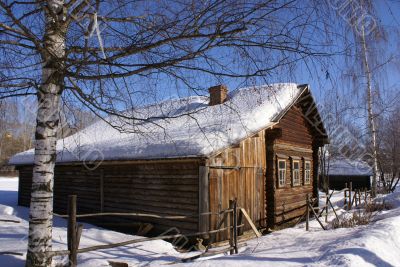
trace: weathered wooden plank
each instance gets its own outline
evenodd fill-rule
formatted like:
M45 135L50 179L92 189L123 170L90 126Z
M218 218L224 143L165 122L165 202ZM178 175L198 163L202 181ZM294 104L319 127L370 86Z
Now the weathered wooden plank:
M258 230L256 226L255 226L247 212L242 208L240 209L244 217L247 221L247 222L250 226L253 231L257 237L261 237L261 233Z
M205 215L202 213L206 213L210 211L210 199L209 172L209 167L204 166L200 166L199 169L199 198L198 202L199 206L198 230L201 232L205 232L210 230L210 217L209 215ZM204 237L208 239L208 236Z

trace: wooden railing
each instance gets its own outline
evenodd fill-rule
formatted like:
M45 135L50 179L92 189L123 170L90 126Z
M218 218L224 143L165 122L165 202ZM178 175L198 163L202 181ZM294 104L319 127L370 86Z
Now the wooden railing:
M188 215L184 216L178 215L165 216L155 215L157 214L108 212L87 214L76 214L77 208L77 199L76 195L70 195L68 198L68 215L63 215L53 214L56 216L66 218L68 222L67 231L67 250L62 250L46 252L51 256L69 256L69 267L77 266L77 254L82 253L105 249L113 248L138 243L155 240L174 239L184 237L190 237L208 235L212 234L215 238L215 234L225 231L229 231L229 250L231 254L238 253L238 236L241 232L239 231L246 225L241 221L246 220L257 237L261 237L261 233L258 230L245 210L237 206L237 200L230 200L230 205L229 209L216 213L209 212L200 214L201 215L223 215L222 220L219 221L217 229L208 231L184 234L179 234L165 235L154 237L146 237L119 242L93 246L83 248L79 248L79 245L83 229L83 225L77 223L77 218L83 218L99 216L125 216L146 217L166 219L183 219L187 218L198 217L199 214ZM228 223L228 226L221 228L224 223ZM211 238L211 243L214 241Z
M306 211L303 217L306 216L306 230L309 231L309 225L310 213L312 213L320 225L322 229L326 230L326 227L322 223L320 219L325 211L325 222L327 222L328 213L331 208L337 220L339 220L339 218L335 208L331 201L331 198L335 191L333 189L330 194L326 193L326 201L324 206L320 206L314 207L318 200L317 198L311 198L309 194L307 194L306 199ZM354 205L357 207L363 203L367 205L371 195L371 191L366 189L361 190L356 188L353 192L352 183L351 181L348 188L346 183L343 192L344 192L344 205L347 210L351 210ZM364 200L364 202L361 201Z
M345 184L344 193L344 204L348 206L347 207L348 210L352 209L353 205L357 206L362 204L361 200L364 200L364 203L367 203L369 198L371 197L371 191L364 188L363 190L357 189L353 190L352 182L350 182L348 188L347 183Z

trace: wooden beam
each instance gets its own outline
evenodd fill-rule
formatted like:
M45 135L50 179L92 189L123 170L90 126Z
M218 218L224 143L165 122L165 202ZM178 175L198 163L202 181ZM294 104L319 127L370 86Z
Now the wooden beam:
M238 247L237 236L238 230L237 225L238 227L237 218L237 199L235 199L233 203L233 229L231 229L233 232L233 240L234 250L235 254L238 254Z
M310 199L309 194L307 194L307 197L306 202L307 202L306 206L307 204L306 209L306 231L309 231L309 217L310 213L309 215Z
M76 230L77 232L76 217L76 202L77 196L75 195L69 195L68 198L68 216L67 237L68 235L67 243L69 254L69 267L73 267L77 266L77 237Z
M100 189L100 211L101 213L104 212L104 170L102 170L104 169L100 170L100 187L99 185Z
M316 213L314 209L309 202L309 205L308 205L315 217L318 222L323 230L327 230L326 229L322 223L319 219L317 214Z
M282 143L276 143L275 145L275 149L279 150L280 149L285 150L289 150L298 152L303 153L307 153L311 155L313 152L313 150L308 147L306 147L298 145L294 145Z
M206 232L208 233L200 232L188 234L183 234L165 235L146 238L137 238L129 240L116 243L100 245L89 247L82 248L77 250L77 253L85 253L87 252L99 250L125 246L132 244L156 240L161 240L172 239L182 237L186 237L201 236L207 234L212 234L225 231L230 228L220 228L222 229L213 230ZM58 256L69 255L71 251L67 250L61 250L57 251L53 251L47 252L49 256ZM238 225L238 227L244 227L244 225Z
M143 164L166 163L173 163L194 162L199 163L205 161L206 157L202 156L194 156L192 157L186 157L166 158L144 159L140 159L134 160L136 159L124 160L107 160L101 161L101 166L112 165L116 165L116 166L120 165ZM56 165L59 166L79 166L84 165L84 161L72 161L70 162L57 162ZM32 166L33 162L32 164L17 164L16 167L20 168ZM92 165L96 165L100 162L98 161L93 161Z
M240 208L240 209L244 216L247 221L255 234L257 237L261 237L261 233L259 232L257 228L254 224L244 208Z
M205 232L209 231L210 220L210 216L209 215L205 215L205 213L209 213L210 209L209 196L209 167L204 166L200 166L199 169L199 228L198 226L199 232ZM205 235L203 239L209 239L209 235Z

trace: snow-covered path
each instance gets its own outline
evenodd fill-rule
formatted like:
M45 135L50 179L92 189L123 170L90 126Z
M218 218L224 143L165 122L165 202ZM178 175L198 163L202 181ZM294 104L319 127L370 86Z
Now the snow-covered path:
M211 258L206 258L189 263L178 263L180 258L184 258L192 254L185 254L177 252L170 243L163 241L153 241L112 249L80 254L78 260L80 266L108 266L108 260L127 262L131 266L157 266L173 264L179 266L216 266L220 267L247 266L366 266L400 266L400 191L386 197L386 201L394 207L390 210L381 212L375 219L377 220L369 225L350 228L323 231L318 225L316 221L312 221L310 231L306 232L303 224L299 224L297 227L278 231L260 238L248 241L241 247L238 256L218 255ZM27 228L28 209L17 206L17 193L18 179L0 178L0 219L20 220L21 224L0 222L0 251L9 251L25 253ZM117 242L133 238L132 236L101 229L85 223L80 247L102 244L112 241ZM54 249L66 249L66 225L65 220L57 218L54 223ZM24 266L24 256L0 255L0 266ZM334 203L341 203L342 192L334 196Z

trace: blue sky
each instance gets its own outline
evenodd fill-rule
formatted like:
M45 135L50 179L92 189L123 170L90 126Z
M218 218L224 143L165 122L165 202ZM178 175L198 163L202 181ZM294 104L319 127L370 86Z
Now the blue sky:
M313 94L319 103L323 103L328 94L336 94L338 98L337 102L346 102L351 103L358 107L357 113L361 115L358 120L361 125L363 120L362 116L365 111L363 108L362 93L357 93L349 79L343 79L343 74L346 73L351 65L360 64L348 59L346 64L346 59L342 56L336 56L332 57L315 59L306 61L299 61L296 67L290 73L285 70L272 72L268 77L248 80L247 85L251 84L258 85L266 83L283 82L293 82L301 84L305 83L310 84ZM380 64L392 55L393 61L389 64L383 65L376 74L376 81L379 85L379 89L382 93L382 100L390 102L399 90L400 86L399 63L399 37L400 21L397 17L400 12L400 1L379 0L379 8L377 16L375 18L378 22L384 25L388 32L386 44L381 44L384 52L378 59ZM141 77L134 77L130 79L130 84L136 84L145 91L147 86L158 86L157 94L147 99L140 100L144 103L167 98L172 98L194 94L194 92L189 90L183 85L169 80L163 75L155 75L150 79L144 79ZM197 93L202 94L207 94L207 88L218 83L225 83L232 90L245 85L241 79L229 78L224 78L218 79L207 77L195 77L200 83L203 90ZM336 40L336 46L340 48L343 44L340 40ZM176 85L181 88L176 91ZM359 87L363 87L362 82ZM318 40L318 36L314 36Z

